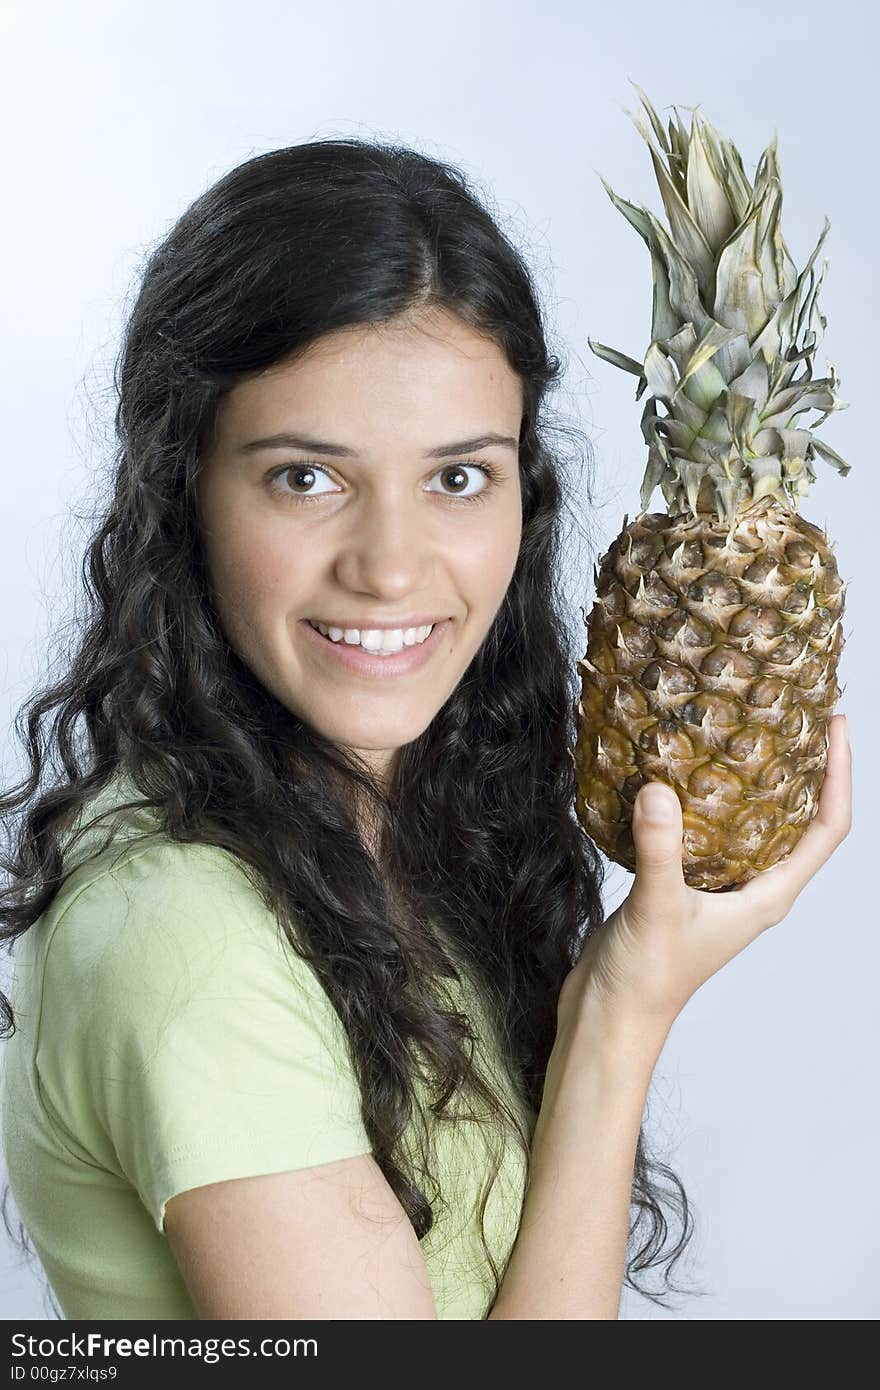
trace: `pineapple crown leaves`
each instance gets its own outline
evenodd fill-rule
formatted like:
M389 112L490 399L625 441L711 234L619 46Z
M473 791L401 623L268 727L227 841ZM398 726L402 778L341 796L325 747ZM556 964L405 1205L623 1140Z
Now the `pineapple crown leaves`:
M651 342L642 362L588 338L593 353L639 378L635 400L651 389L642 417L642 432L650 452L639 499L644 512L658 483L669 506L680 512L713 506L730 527L742 509L768 495L794 509L816 477L811 463L817 454L846 476L851 466L813 433L833 411L848 407L835 393L840 381L831 362L828 377L813 379L811 363L827 323L816 302L829 262L817 276L814 265L830 226L827 219L809 260L799 274L780 232L782 191L775 135L762 155L750 186L739 152L693 107L690 133L676 110L666 132L645 93L634 83L649 120L628 113L648 145L669 225L668 230L648 209L626 202L601 179L610 199L648 245L652 260L653 302ZM797 426L797 417L812 408L824 412L811 428ZM660 402L668 414L656 413Z

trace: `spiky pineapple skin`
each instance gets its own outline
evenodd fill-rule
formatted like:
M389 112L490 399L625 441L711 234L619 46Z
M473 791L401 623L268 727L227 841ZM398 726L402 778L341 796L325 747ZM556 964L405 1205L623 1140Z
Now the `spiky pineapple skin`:
M606 856L634 872L636 865L631 823L636 792L647 781L663 781L675 789L683 809L683 874L689 887L714 891L743 884L789 855L816 813L829 750L827 726L841 692L837 680L846 589L823 531L768 497L741 512L732 528L712 514L642 514L625 526L600 562L581 673L581 695L576 704L576 811L583 826Z

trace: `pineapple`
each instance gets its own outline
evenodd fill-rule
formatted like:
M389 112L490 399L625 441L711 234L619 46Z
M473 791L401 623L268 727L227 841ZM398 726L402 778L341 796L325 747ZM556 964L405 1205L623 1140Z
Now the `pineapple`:
M829 228L828 219L805 269L798 274L779 230L782 195L775 134L749 185L738 150L693 109L689 135L677 114L666 133L646 96L637 88L659 148L655 148L641 112L632 120L649 147L670 230L648 211L605 191L650 248L654 281L652 339L642 363L589 339L594 354L640 377L635 400L651 389L640 423L649 452L636 520L623 519L623 529L599 563L576 710L576 810L582 824L606 856L633 871L636 864L631 824L635 795L646 781L662 781L675 789L683 809L683 877L694 889L719 890L741 885L789 855L816 812L827 759L829 720L841 693L835 677L844 642L842 628L845 592L827 535L796 512L815 477L811 464L816 454L846 476L850 465L795 418L813 408L824 412L813 428L846 404L836 397L837 376L812 379L812 358L826 323L816 304L828 261L817 278L812 267ZM646 513L658 482L669 512Z

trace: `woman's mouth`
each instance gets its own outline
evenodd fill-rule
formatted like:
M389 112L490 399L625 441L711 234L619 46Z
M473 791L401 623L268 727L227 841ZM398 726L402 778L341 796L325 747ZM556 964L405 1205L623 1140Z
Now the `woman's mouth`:
M436 651L452 621L448 618L434 624L424 641L416 642L409 646L404 645L400 651L385 655L367 650L359 644L345 642L344 638L334 641L320 632L308 618L299 622L317 650L336 666L357 675L385 678L410 674L422 668Z

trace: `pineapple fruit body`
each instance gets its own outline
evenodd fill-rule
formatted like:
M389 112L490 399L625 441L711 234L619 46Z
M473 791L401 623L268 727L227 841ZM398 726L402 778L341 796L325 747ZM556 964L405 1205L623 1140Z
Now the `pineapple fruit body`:
M603 852L629 869L636 869L631 824L636 794L645 781L664 781L677 792L683 811L683 873L690 887L711 890L742 884L788 855L817 811L828 748L827 726L840 692L836 677L841 650L845 591L828 540L819 529L768 497L742 512L732 529L712 515L644 513L626 525L599 564L595 603L588 620L588 642L577 709L576 803L579 819Z

